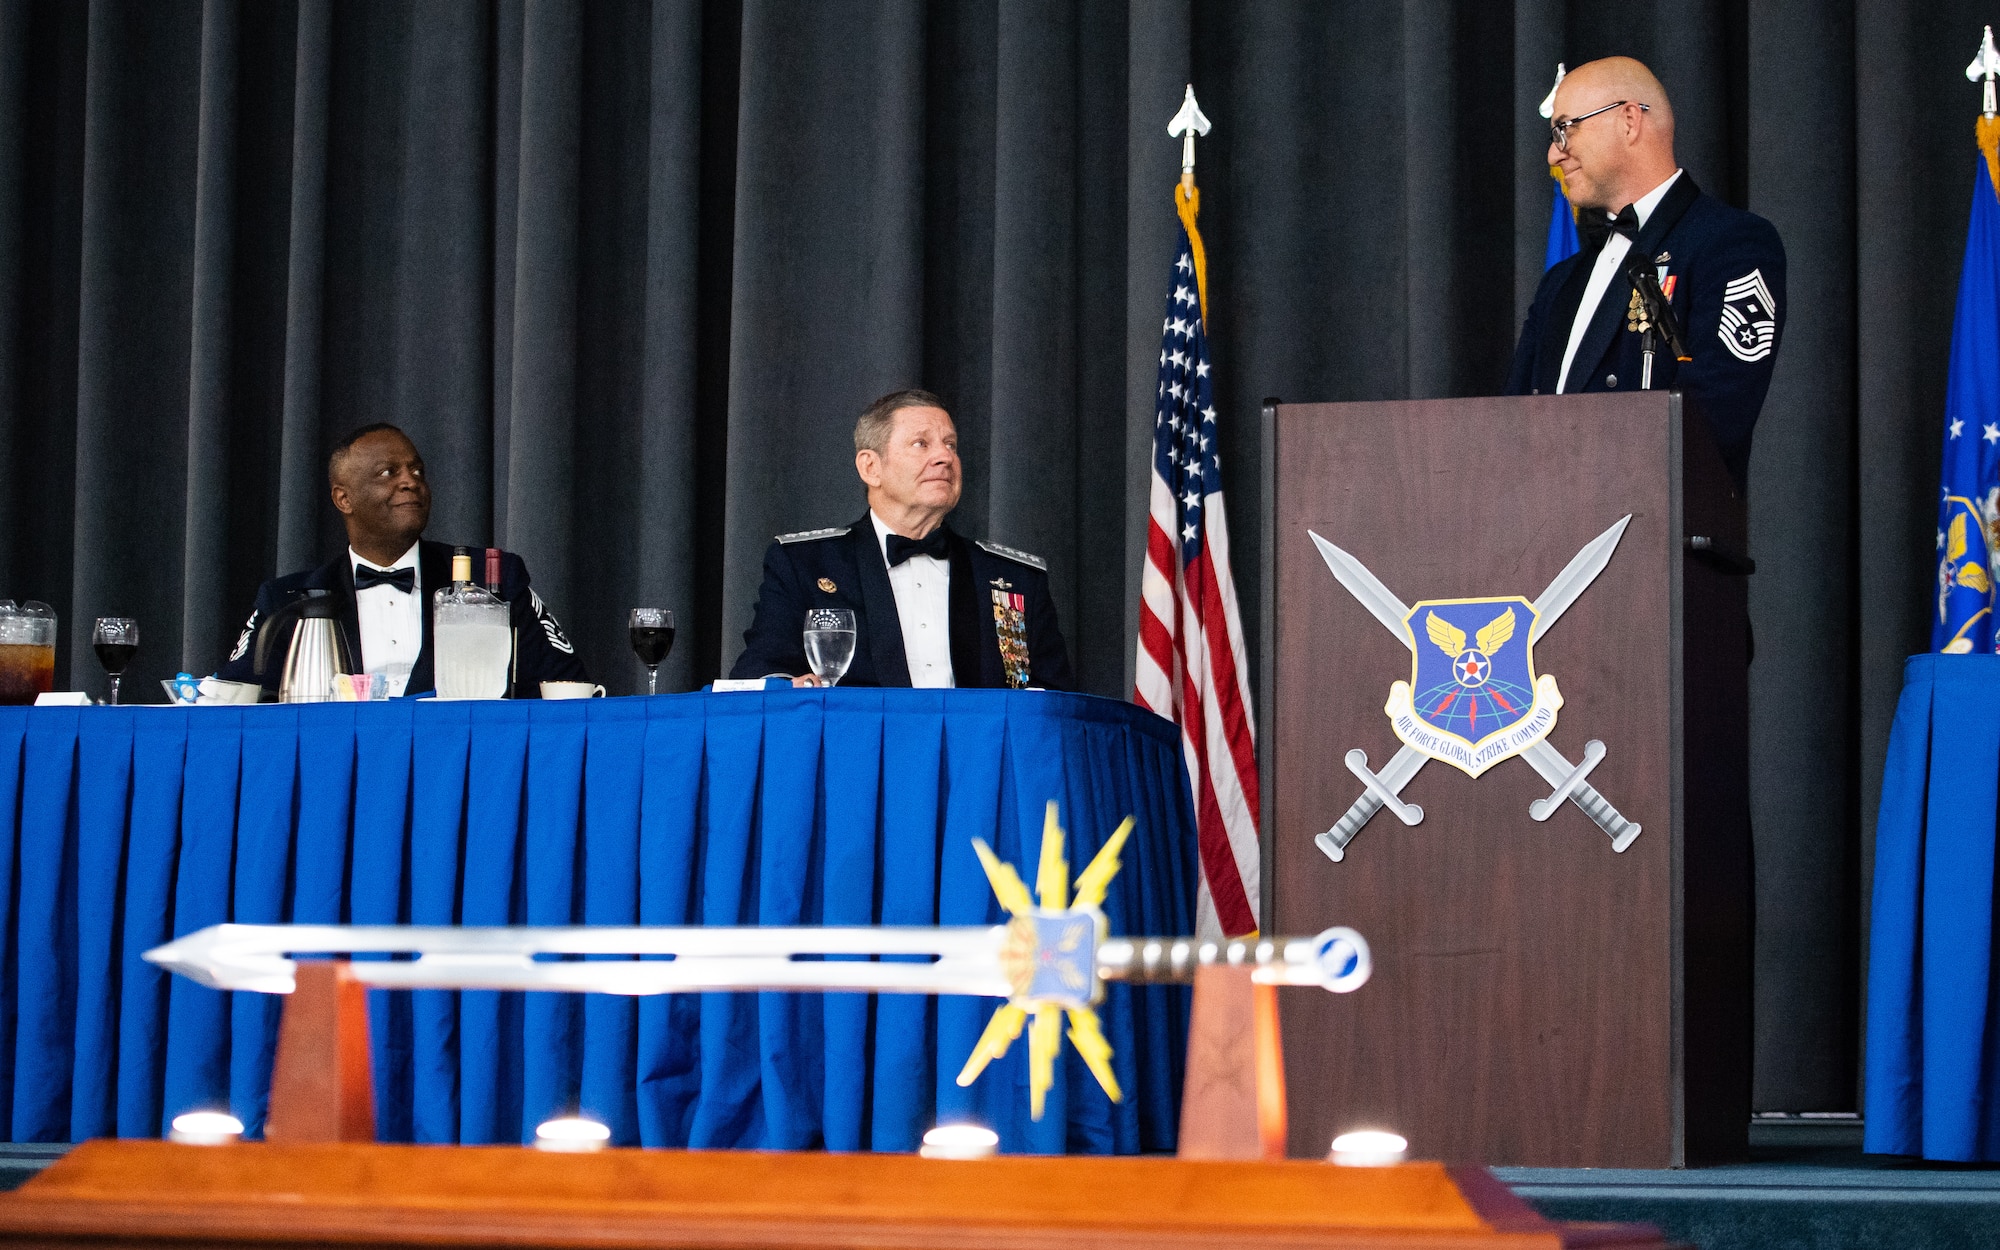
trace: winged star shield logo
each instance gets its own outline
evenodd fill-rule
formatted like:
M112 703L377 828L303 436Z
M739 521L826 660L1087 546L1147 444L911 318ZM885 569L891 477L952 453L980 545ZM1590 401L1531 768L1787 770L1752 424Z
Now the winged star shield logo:
M1347 844L1377 811L1388 809L1406 826L1422 822L1423 808L1401 798L1401 791L1429 759L1440 759L1475 777L1511 756L1521 756L1554 790L1529 806L1532 819L1545 822L1567 802L1582 811L1612 839L1613 852L1626 851L1643 828L1620 813L1585 779L1607 754L1602 740L1587 741L1581 763L1573 763L1546 740L1564 702L1553 677L1534 671L1532 645L1606 568L1631 517L1629 513L1585 545L1533 602L1519 596L1430 600L1407 606L1357 559L1311 530L1306 531L1335 578L1386 629L1413 652L1412 680L1393 682L1385 711L1402 746L1379 771L1369 768L1366 751L1355 747L1344 755L1346 766L1364 784L1364 791L1332 827L1315 837L1315 844L1336 863L1344 858Z
M1414 641L1412 679L1392 684L1387 711L1397 737L1424 755L1452 764L1474 777L1548 736L1563 701L1553 676L1535 674L1531 642L1538 614L1532 602L1520 597L1421 601L1404 618Z

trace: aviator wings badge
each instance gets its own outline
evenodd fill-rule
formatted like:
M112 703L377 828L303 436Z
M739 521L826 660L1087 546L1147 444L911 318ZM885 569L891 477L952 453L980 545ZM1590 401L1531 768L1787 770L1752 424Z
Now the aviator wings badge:
M1607 566L1630 518L1628 514L1585 546L1534 601L1513 597L1422 601L1410 608L1354 557L1312 531L1307 532L1335 577L1387 629L1413 651L1412 680L1394 682L1385 711L1402 746L1379 772L1369 769L1365 751L1348 750L1344 761L1365 789L1338 822L1314 839L1322 851L1338 863L1347 844L1377 811L1386 807L1405 825L1422 821L1422 809L1399 798L1401 791L1430 758L1443 760L1475 778L1510 757L1521 756L1554 790L1529 806L1532 819L1545 822L1567 799L1611 837L1614 851L1623 852L1641 832L1585 780L1606 754L1602 741L1587 742L1581 763L1573 764L1546 740L1564 703L1553 676L1534 672L1532 647Z

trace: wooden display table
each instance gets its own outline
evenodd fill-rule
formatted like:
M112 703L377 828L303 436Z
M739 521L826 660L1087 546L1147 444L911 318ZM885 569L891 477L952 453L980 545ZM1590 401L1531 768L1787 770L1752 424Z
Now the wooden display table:
M1260 1247L1451 1247L1662 1247L1658 1232L1646 1226L1564 1225L1545 1220L1482 1169L1415 1162L1386 1168L1349 1168L1314 1162L1202 1162L1164 1158L1005 1157L967 1162L928 1160L908 1155L617 1150L558 1155L524 1148L355 1144L191 1146L149 1141L86 1142L0 1203L0 1244L49 1246L164 1245L182 1246L673 1247L1012 1250L1039 1247L1253 1250Z

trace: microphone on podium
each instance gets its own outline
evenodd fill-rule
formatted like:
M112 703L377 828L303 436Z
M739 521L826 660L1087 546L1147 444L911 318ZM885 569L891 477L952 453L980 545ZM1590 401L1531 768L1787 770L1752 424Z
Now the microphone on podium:
M1678 361L1684 363L1692 360L1676 316L1653 268L1642 253L1629 263L1626 272L1635 292L1637 307L1634 311L1632 328L1643 331L1642 350L1644 361L1641 389L1651 389L1652 365L1657 343L1662 340Z

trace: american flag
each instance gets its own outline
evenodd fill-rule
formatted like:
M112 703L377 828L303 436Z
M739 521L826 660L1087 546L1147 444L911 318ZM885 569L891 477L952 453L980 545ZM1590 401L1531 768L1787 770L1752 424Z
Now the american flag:
M1165 316L1159 372L1147 555L1142 581L1135 701L1178 724L1197 813L1202 870L1197 915L1199 933L1238 936L1256 931L1259 887L1258 783L1244 642L1231 570L1217 446L1217 417L1204 323L1205 267L1195 220L1199 192L1176 190L1182 225Z

